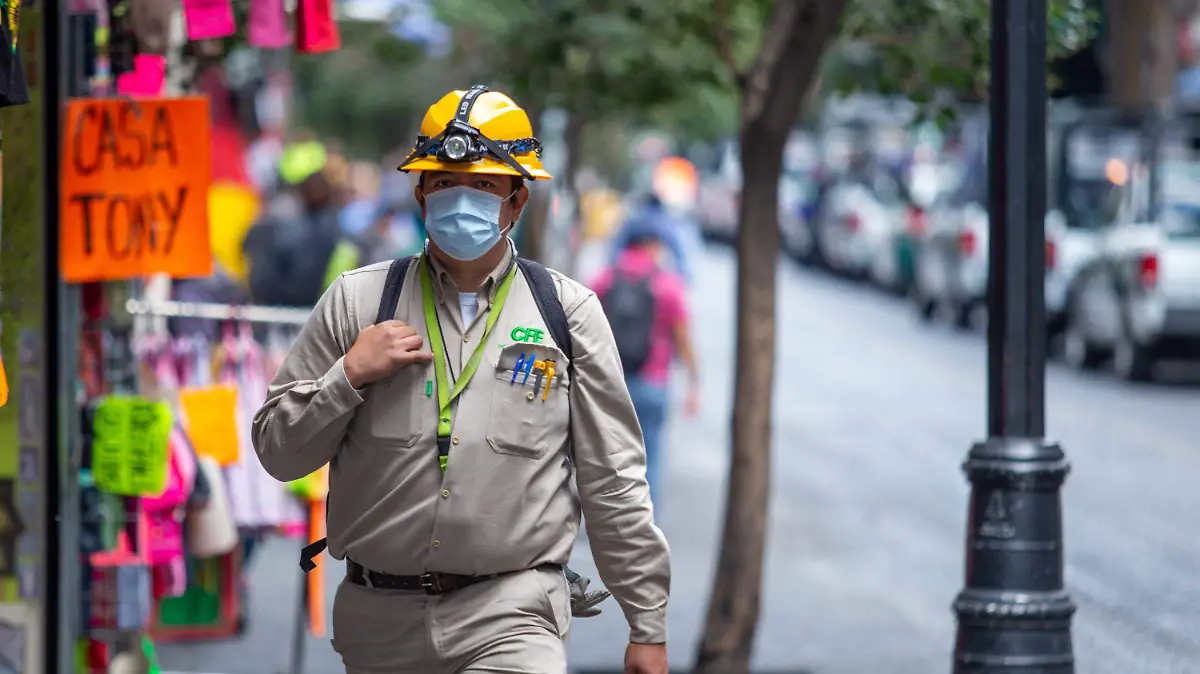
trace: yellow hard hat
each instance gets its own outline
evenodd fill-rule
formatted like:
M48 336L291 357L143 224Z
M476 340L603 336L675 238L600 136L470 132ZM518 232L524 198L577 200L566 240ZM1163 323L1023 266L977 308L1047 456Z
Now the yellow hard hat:
M540 160L542 149L540 142L534 137L528 114L504 93L489 91L486 86L476 85L465 91L451 91L429 108L422 122L420 134L410 155L398 168L405 172L437 171L509 175L535 180L553 178L544 168Z

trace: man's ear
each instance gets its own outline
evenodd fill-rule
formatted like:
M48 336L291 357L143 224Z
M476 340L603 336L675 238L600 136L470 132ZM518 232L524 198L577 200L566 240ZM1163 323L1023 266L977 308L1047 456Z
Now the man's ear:
M530 197L530 192L526 184L522 184L514 193L510 200L512 210L513 220L515 222L520 219L521 214Z
M426 217L425 208L425 203L424 196L420 181L415 186L414 184L413 193L414 199L421 209L422 217Z

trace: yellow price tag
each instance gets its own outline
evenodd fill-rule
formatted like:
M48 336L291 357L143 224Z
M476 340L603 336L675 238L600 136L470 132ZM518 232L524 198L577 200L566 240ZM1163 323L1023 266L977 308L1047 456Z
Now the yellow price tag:
M228 385L184 389L180 394L180 404L187 419L188 435L198 455L212 457L221 467L236 463L240 457L236 414L237 413L238 388Z

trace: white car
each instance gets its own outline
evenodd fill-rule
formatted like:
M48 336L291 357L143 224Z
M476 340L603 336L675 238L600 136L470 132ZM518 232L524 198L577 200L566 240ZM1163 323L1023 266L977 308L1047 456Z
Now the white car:
M960 328L970 327L977 313L986 308L988 273L989 218L985 203L971 200L959 204L951 200L933 208L929 214L927 231L917 244L916 273L912 295L920 316L928 320L938 314L948 316L953 325Z
M895 232L903 223L895 208L882 202L870 186L860 181L845 180L832 186L826 198L827 202L814 223L816 241L821 257L834 272L856 278L868 277L883 249L890 249ZM887 270L875 269L876 274L886 274Z
M1100 256L1082 271L1072 294L1064 347L1067 362L1079 367L1097 367L1110 354L1115 373L1126 380L1145 381L1154 378L1156 361L1169 358L1200 359L1200 208L1170 204L1156 221L1116 225L1105 233Z

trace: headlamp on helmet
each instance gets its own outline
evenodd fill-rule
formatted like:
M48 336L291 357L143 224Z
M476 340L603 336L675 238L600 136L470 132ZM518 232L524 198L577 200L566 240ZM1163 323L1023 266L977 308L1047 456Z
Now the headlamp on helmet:
M440 162L450 164L468 164L487 158L497 160L509 166L525 179L533 177L512 155L533 153L540 159L542 152L541 143L534 137L505 141L496 141L487 137L478 129L465 121L476 97L487 91L487 87L477 86L467 92L455 118L451 119L444 130L433 137L418 135L414 150L400 167L403 171L405 166L419 159L433 157Z

